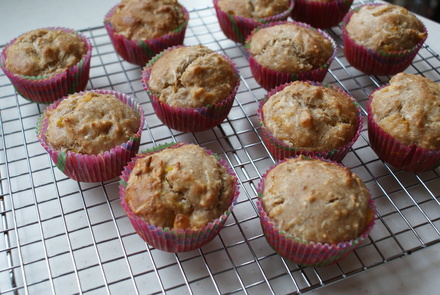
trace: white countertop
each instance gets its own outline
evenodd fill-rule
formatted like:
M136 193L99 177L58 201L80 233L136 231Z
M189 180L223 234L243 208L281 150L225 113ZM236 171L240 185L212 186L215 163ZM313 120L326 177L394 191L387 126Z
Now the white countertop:
M438 294L440 287L440 281L437 274L440 269L440 245L435 245L402 258L361 273L336 283L311 292L313 294L398 294L402 295L411 294ZM55 0L0 0L0 7L1 15L0 22L0 46L21 34L37 27L58 26L68 27L78 30L102 25L103 17L110 7L116 4L120 0L77 0L73 1ZM422 18L428 28L429 36L426 43L438 53L440 52L440 25L436 23ZM206 7L212 4L210 0L181 0L179 1L189 9Z

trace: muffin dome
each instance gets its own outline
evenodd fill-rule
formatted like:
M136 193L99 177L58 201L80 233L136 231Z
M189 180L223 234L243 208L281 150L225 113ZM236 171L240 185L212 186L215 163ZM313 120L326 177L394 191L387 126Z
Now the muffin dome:
M424 149L431 150L440 150L440 85L420 75L399 73L390 80L389 85L375 91L371 96L371 114L375 122L387 133L405 145L409 146L414 144Z
M56 108L47 110L46 114L48 118L48 127L45 135L48 145L55 150L61 152L65 152L69 151L77 153L94 155L102 153L130 140L131 137L138 132L141 122L140 116L130 107L117 99L115 95L95 92L86 92L79 94L73 94L62 100Z
M355 13L351 17L346 26L347 33L356 43L370 49L383 51L387 52L392 51L398 51L411 49L427 36L423 23L417 17L406 9L400 6L389 4L383 5L367 5L363 6Z
M73 32L69 32L60 29L58 30L38 29L26 33L17 38L6 50L6 55L5 66L7 70L18 75L29 76L44 76L56 74L76 65L83 59L88 50L84 42L80 36Z
M287 22L281 24L265 27L260 29L253 34L248 41L249 45L249 52L256 61L263 66L276 71L287 73L300 73L310 71L324 65L332 56L334 51L330 40L326 38L317 31L311 28Z
M270 170L267 175L264 182L264 189L261 199L264 211L277 228L289 235L300 240L317 243L324 243L335 244L356 239L363 233L373 217L373 212L370 207L371 196L361 179L345 167L318 159L305 159L300 157L289 159Z
M161 101L171 106L185 108L193 108L211 105L218 103L230 96L237 84L238 80L238 76L231 62L222 55L202 45L194 46L182 46L168 51L155 61L152 67L148 83L148 86L153 95Z
M188 144L175 148L162 150L137 160L128 178L125 199L128 206L134 214L149 224L164 228L185 229L189 228L194 229L202 228L215 219L220 217L230 206L235 192L235 178L229 174L226 168L220 164L216 157L207 153L204 149L196 145Z
M263 123L266 129L276 138L291 147L312 151L328 151L339 148L350 142L354 137L358 129L359 112L353 100L346 94L329 87L321 85L313 85L305 81L295 81L278 92L268 98L262 107Z
M249 18L265 18L279 14L289 9L290 4L290 0L253 0L255 1L247 0L218 0L218 7L223 11L231 15Z
M126 39L138 40L153 39L171 32L179 28L186 20L182 6L175 0L164 0L160 1L152 0L122 0L109 20L113 27L116 33L123 35Z

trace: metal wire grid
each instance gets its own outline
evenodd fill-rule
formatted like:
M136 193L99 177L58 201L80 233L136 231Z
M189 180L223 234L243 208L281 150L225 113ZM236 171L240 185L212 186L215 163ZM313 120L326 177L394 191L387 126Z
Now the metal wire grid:
M159 251L144 243L133 230L120 205L118 197L118 179L100 183L79 183L69 179L56 168L36 139L35 125L45 106L32 103L19 96L3 73L0 77L1 131L0 152L0 234L0 294L75 294L79 293L176 294L236 293L253 294L298 294L330 284L440 242L440 196L439 169L417 174L400 171L383 163L369 147L365 125L361 136L343 162L364 180L376 200L378 220L368 239L353 253L335 265L317 268L300 267L282 258L273 251L264 239L255 206L256 187L262 175L274 162L262 143L256 113L258 102L266 93L253 79L242 47L225 38L218 25L214 10L207 8L190 12L191 19L185 41L188 46L200 43L229 56L238 66L241 76L241 85L229 117L220 126L208 131L193 134L177 132L164 126L156 116L140 82L140 68L122 61L115 52L103 27L87 29L83 32L91 39L94 46L91 74L88 89L99 88L115 89L136 97L144 108L147 125L144 129L141 142L141 151L165 142L178 141L196 143L215 152L228 161L239 177L241 193L237 204L224 229L212 242L196 251L174 254ZM346 89L364 108L370 92L388 81L389 77L367 76L351 67L346 61L339 44L338 55L324 81ZM435 81L440 79L440 58L425 45L407 71L421 74ZM341 45L341 29L335 28L328 32Z

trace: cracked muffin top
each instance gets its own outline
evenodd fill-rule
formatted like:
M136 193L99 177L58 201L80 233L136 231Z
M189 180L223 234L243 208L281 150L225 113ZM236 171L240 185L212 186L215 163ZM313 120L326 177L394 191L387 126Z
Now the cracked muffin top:
M6 50L6 57L5 66L8 71L20 75L34 77L52 75L63 71L78 64L86 54L87 50L86 46L82 38L75 33L71 33L61 30L38 29L26 33L17 38Z
M373 218L373 212L369 206L370 195L363 181L348 168L332 163L317 159L306 159L301 156L297 158L291 158L273 168L267 175L264 182L264 189L261 199L264 210L275 225L280 229L295 238L310 242L316 242L333 244L355 239L359 237Z
M251 18L264 18L273 16L281 13L287 10L290 6L290 0L238 0L219 0L218 5L221 10L229 14L242 17Z
M110 21L116 33L123 35L126 39L137 40L153 39L171 32L179 28L186 20L182 6L177 0L122 0L118 6L110 19Z
M276 71L288 73L301 73L316 69L324 65L332 55L334 50L331 41L323 36L315 29L301 26L294 23L288 22L262 28L255 32L248 41L249 49L250 54L255 58L258 63L265 67Z
M85 92L82 94L74 94L70 95L65 99L54 109L47 110L48 124L46 135L47 142L52 149L64 152L70 151L83 154L99 154L108 151L116 146L128 141L138 130L140 126L141 120L138 114L112 94L103 94L92 92Z
M263 120L264 125L269 132L275 137L291 147L315 151L328 151L339 148L351 141L357 132L357 124L359 116L358 110L354 102L348 95L329 87L318 85L313 85L305 81L295 81L270 97L265 103L262 108Z
M238 75L230 61L222 55L202 45L178 47L166 52L152 65L151 74L148 82L148 86L153 95L161 101L171 106L177 107L188 108L202 107L214 104L220 102L229 96L238 82Z
M434 82L429 79L419 75L400 73L392 77L388 85L372 93L371 98L371 113L375 122L387 133L405 145L410 145L414 144L422 148L430 150L436 150L440 149L440 84Z
M359 10L352 15L346 27L347 33L357 44L370 49L383 51L387 52L392 51L398 51L412 49L418 43L427 36L423 23L417 17L405 8L397 5L386 4L380 5L368 5L362 6Z
M235 178L229 174L226 168L222 166L214 155L210 155L200 146L192 144L188 144L173 148L168 148L136 160L135 165L129 176L126 189L126 202L135 215L147 222L158 227L180 229L197 229L201 228L222 215L230 207L235 191Z

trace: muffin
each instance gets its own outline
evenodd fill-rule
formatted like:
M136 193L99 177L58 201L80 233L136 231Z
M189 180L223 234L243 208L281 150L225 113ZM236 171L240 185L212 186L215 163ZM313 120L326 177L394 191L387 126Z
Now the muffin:
M239 84L239 75L235 65L226 57L202 45L182 46L169 48L151 60L144 69L142 75L142 82L151 100L156 114L163 123L173 129L186 132L194 132L206 130L220 124L227 116L232 106Z
M323 29L327 29L338 25L343 19L346 14L349 10L354 0L296 0L294 8L291 14L293 20L310 24L313 27Z
M248 38L246 42L246 49L252 74L256 81L265 89L269 91L275 87L283 84L297 80L308 80L321 82L324 78L332 61L333 61L336 51L336 46L333 40L324 32L318 29L315 29L304 23L292 22L277 22L261 26L254 30Z
M120 196L122 205L137 233L149 244L161 250L169 252L180 252L189 251L199 248L213 239L223 226L235 203L238 195L237 179L230 168L225 162L209 151L197 145L191 144L178 143L163 145L140 154L127 165L122 173L120 185Z
M347 168L335 163L316 158L305 158L302 156L282 161L270 169L263 177L259 184L257 205L264 234L268 242L281 256L298 264L306 266L320 266L335 263L355 249L367 236L374 224L374 204L369 192L362 180Z
M344 53L348 62L357 69L367 74L376 75L394 75L406 69L411 63L426 39L427 37L427 30L421 21L413 14L406 9L397 5L387 4L368 4L349 12L344 19L343 32L343 39Z
M238 43L244 44L248 35L252 32L252 30L261 25L267 23L286 20L289 16L294 6L294 1L290 0L277 0L273 1L265 0L213 0L214 6L219 23L220 26L226 37Z
M117 53L125 60L136 65L145 66L148 61L154 56L169 47L183 44L186 29L189 19L189 12L176 0L165 0L161 1L147 0L123 0L111 9L105 17L104 24Z
M69 95L49 105L41 116L37 128L38 140L47 151L58 168L71 179L84 182L97 182L111 179L119 175L126 164L138 151L144 120L143 110L136 101L123 93L107 90L90 90Z
M0 65L2 69L8 77L19 94L25 98L34 102L43 103L51 103L64 96L75 92L84 90L89 79L90 63L92 48L91 42L84 36L71 29L56 27L49 27L30 31L9 42L4 48L0 57Z
M420 75L400 73L392 78L388 84L371 93L368 108L368 132L371 147L381 159L398 168L406 171L419 172L437 168L440 163L440 85Z
M341 89L317 82L307 81L296 81L278 87L269 92L261 102L258 114L263 136L263 141L275 159L280 160L301 154L312 156L318 156L341 162L359 136L363 126L362 118L359 107L354 99Z

